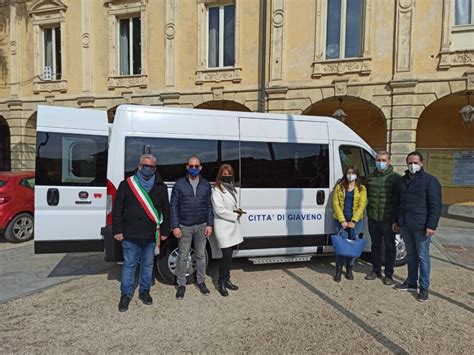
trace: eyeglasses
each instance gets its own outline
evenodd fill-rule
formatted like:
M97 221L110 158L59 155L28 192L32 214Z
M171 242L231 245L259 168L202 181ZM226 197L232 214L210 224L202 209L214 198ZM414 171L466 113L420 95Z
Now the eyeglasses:
M200 168L200 165L188 165L189 168Z

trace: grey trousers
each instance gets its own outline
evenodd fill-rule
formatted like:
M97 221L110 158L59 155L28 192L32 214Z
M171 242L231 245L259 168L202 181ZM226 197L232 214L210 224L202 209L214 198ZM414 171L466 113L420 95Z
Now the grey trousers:
M200 283L204 282L206 269L206 259L205 254L207 239L205 236L206 223L192 226L180 226L182 233L182 237L179 241L179 255L177 269L177 282L178 286L186 286L187 261L192 242L194 238L194 247L196 254L197 282Z

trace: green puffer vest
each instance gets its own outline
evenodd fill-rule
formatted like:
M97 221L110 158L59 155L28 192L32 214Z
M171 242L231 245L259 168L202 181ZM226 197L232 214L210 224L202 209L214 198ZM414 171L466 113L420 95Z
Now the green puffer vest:
M381 172L376 170L369 175L367 182L368 201L367 212L368 217L373 220L379 222L392 222L392 215L395 208L394 204L395 202L396 187L400 175L393 171L393 167L390 165L387 169Z

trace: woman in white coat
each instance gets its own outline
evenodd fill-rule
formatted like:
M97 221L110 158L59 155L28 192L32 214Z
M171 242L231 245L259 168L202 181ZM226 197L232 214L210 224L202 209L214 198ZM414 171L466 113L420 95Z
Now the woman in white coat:
M214 232L219 248L221 248L223 256L220 262L218 285L218 292L225 297L229 295L227 289L235 290L239 288L230 281L230 271L232 260L233 248L244 240L241 232L240 219L243 212L238 206L238 202L237 192L235 188L235 178L233 168L227 164L223 164L220 168L217 175L215 187L212 190L212 202L214 214Z

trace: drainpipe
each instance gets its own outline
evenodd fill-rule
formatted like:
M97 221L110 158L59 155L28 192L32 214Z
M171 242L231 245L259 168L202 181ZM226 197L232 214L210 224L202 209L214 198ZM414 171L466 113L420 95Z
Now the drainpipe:
M259 67L258 78L259 82L258 105L258 112L265 112L265 104L266 92L265 94L266 79L265 75L266 71L266 34L267 12L267 0L260 0L260 21L259 42L260 46L259 51Z

